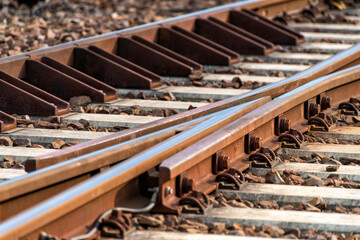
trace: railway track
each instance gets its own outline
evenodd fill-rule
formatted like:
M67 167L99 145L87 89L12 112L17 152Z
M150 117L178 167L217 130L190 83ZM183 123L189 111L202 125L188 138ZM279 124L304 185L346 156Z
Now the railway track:
M309 6L307 1L248 1L217 8L169 20L0 60L1 84L8 90L3 93L3 111L18 114L17 120L2 112L2 142L9 143L1 151L2 156L25 162L26 170L6 169L9 178L17 177L0 185L1 239L33 238L49 239L53 236L69 238L88 233L84 238L126 236L130 239L164 238L163 230L176 231L171 234L166 233L166 238L202 237L191 233L232 234L265 237L315 237L323 230L350 237L359 232L358 217L350 208L356 208L357 168L357 118L345 117L358 114L359 45L356 24L357 18L349 8L335 13L353 15L345 19L347 24L321 23L323 15L317 12L343 6L321 2L316 6ZM132 225L126 212L134 212L133 219L137 229L159 230L155 232L139 231L127 234ZM172 215L135 215L150 210L157 213L180 214L179 218ZM259 13L285 23L299 33L276 22L265 19ZM243 20L252 23L257 29L242 25ZM335 145L315 144L310 141L338 143ZM337 187L335 194L329 192L329 187ZM15 104L8 99L19 95ZM183 228L188 234L175 232ZM192 219L203 221L202 225ZM318 231L309 231L313 226ZM350 163L356 166L344 166Z

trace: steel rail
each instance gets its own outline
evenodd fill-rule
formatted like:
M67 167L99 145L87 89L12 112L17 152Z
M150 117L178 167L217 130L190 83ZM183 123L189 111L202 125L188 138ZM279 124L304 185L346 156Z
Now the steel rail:
M34 158L29 158L26 163L26 171L30 172L43 167L48 166L53 163L63 161L69 159L106 147L137 137L175 125L223 109L242 103L266 96L277 97L302 85L320 77L354 65L358 64L360 60L360 43L353 47L339 53L334 56L315 65L304 71L276 83L270 84L247 93L207 105L188 111L149 123L133 128L129 129L107 136L102 137L64 149L58 152L49 154Z
M308 1L302 0L291 1L287 0L255 0L236 3L202 11L171 19L136 27L56 46L44 50L38 50L0 60L0 69L11 84L11 79L24 78L31 81L35 79L46 83L46 89L51 89L51 85L45 81L47 73L55 74L57 78L64 82L73 82L77 84L85 84L84 90L91 94L104 97L96 88L104 93L109 93L110 99L114 94L115 89L94 78L101 75L100 80L112 82L118 75L118 71L123 71L138 79L140 72L146 83L150 78L157 83L161 80L159 76L114 54L129 44L137 44L143 49L153 48L152 54L157 51L157 56L168 56L173 63L180 68L198 70L203 66L179 54L169 46L156 45L153 39L157 32L166 32L197 46L195 50L201 47L208 54L212 53L212 56L225 57L224 53L235 52L236 42L218 42L223 40L215 37L222 33L232 36L225 39L237 39L256 46L262 45L266 48L271 48L272 43L249 32L245 33L246 39L239 37L238 32L245 32L239 28L233 31L226 28L233 19L237 19L240 15L249 17L252 13L245 9L254 10L266 17L273 17L285 11L299 11L308 6ZM147 125L115 135L72 147L59 153L47 155L43 157L30 159L26 164L26 171L32 171L49 165L52 160L69 159L84 154L161 129L157 124L167 127L202 115L201 111L206 111L210 108L217 108L218 104L207 107L166 120L156 122L152 125ZM292 36L290 44L295 44L302 41L302 35L271 21L272 29L287 37ZM46 95L42 90L28 87L30 93L37 93L43 99L49 101L48 107L53 109L54 105L49 103L53 103L60 108L64 108L64 101L59 101L57 97ZM104 66L109 67L108 72L115 76L106 79L103 73L94 73L94 68L98 68L99 60ZM208 26L214 26L217 30L203 36L204 31L200 29ZM205 46L210 41L204 41L204 36L212 40L210 46ZM198 32L193 33L191 27L199 26ZM81 61L75 56L83 56L85 60ZM256 18L266 22L261 15ZM184 68L183 62L191 68ZM26 84L17 79L18 84ZM38 97L32 100L39 101ZM76 67L71 69L68 65ZM89 62L88 66L83 62ZM225 52L224 47L228 47ZM82 72L92 75L87 75Z
M135 155L157 144L157 146L167 139L163 144L168 151L165 156L169 156L174 153L208 135L225 125L264 104L271 99L263 98L258 100L237 106L188 122L126 142L122 143L78 157L68 161L48 167L27 175L21 177L12 181L7 181L0 184L0 209L1 211L0 222L50 197L59 192L91 177L97 173L106 170L110 166ZM155 159L157 155L154 151L153 155ZM170 140L172 144L168 143Z
M132 167L131 171L135 170L136 174L130 172L126 174L126 178L121 177L119 182L121 186L134 177L131 176L136 176L149 170L159 164L163 160L186 147L196 142L200 139L219 129L223 126L248 113L269 101L269 98L264 98L240 105L224 111L220 114L218 114L193 127L189 131L185 131L170 138L167 141L160 143L129 159L123 162L131 162ZM104 210L104 206L108 209L110 204L114 207L117 201L110 200L107 204L102 200L95 205L97 206L86 212L93 213L95 218ZM88 180L98 184L102 184L105 183L100 176L109 172L113 173L119 171L114 169L118 169L119 164ZM83 193L89 195L75 204L73 204L71 208L75 209L80 202L90 200L92 206L94 198L93 200L94 193L91 188L85 187L88 189ZM105 151L100 151L95 153L89 154L87 161L93 161L106 158L103 153ZM105 193L111 190L111 195L114 193L116 197L118 187L114 192L111 185L101 187L101 192ZM78 226L74 223L78 222L74 217L73 223L68 225L66 229L70 232L75 231L73 228ZM21 234L12 236L19 237L24 234L28 234L30 233L28 229L23 229L12 233ZM36 229L36 225L42 222L34 219L34 224L30 230ZM59 167L55 165L49 168L55 170ZM63 230L56 230L56 233L61 235ZM71 165L66 162L57 165ZM62 201L66 200L62 197L66 195L65 192L61 196ZM121 195L117 196L119 202L122 197ZM9 236L0 234L0 239L4 236L10 237ZM66 207L63 212L71 209ZM74 165L80 161L74 161ZM59 199L56 195L53 199ZM33 176L37 176L35 172ZM47 200L43 203L46 204Z
M26 77L26 72L24 72L24 67L28 59L41 59L41 62L46 63L55 68L70 71L66 64L73 64L74 56L79 52L87 52L87 47L96 53L115 61L120 61L116 55L112 54L118 46L117 42L120 36L134 36L138 38L143 37L142 44L152 44L146 41L160 28L166 26L170 27L173 26L184 28L182 32L191 30L189 28L196 20L211 17L226 21L230 11L244 9L261 10L261 14L271 17L285 10L293 11L302 9L308 5L307 1L303 0L290 1L288 0L273 0L269 1L259 0L253 0L230 4L158 22L114 32L94 37L52 47L45 50L38 50L4 59L0 59L0 70L19 78ZM155 131L214 112L218 109L222 109L233 106L238 104L237 101L228 102L224 101L219 104L214 104L207 107L196 110L170 118L127 131L120 134L102 138L72 147L59 153L46 155L42 157L29 159L26 163L26 171L29 172L47 166L53 162L68 159L128 140ZM162 52L179 59L181 55L177 55L161 48ZM202 66L192 61L190 65L195 69ZM75 73L71 69L71 76L78 76L80 72ZM259 37L250 34L256 41L259 41ZM186 62L190 60L181 58L182 62ZM239 36L233 34L232 37L236 38ZM283 28L281 25L275 25L279 28ZM139 67L135 71L140 72ZM90 81L87 77L85 81ZM295 33L297 37L301 36ZM123 59L120 63L124 63ZM142 69L142 73L146 70ZM82 75L82 79L86 78Z
M224 173L233 174L230 169L214 173L212 169L214 157L221 151L221 155L229 159L231 168L241 171L247 169L252 162L251 154L258 153L266 154L261 147L268 148L267 152L274 151L279 148L282 142L290 138L295 139L292 145L301 144L301 133L309 130L309 125L317 125L315 120L328 123L329 113L336 112L340 103L345 102L351 97L360 97L360 65L319 78L301 86L273 100L196 143L166 160L160 166L159 174L160 196L160 202L155 211L178 213L183 209L178 203L190 193L180 193L174 190L170 195L168 189L178 189L181 182L178 178L184 178L191 179L194 184L193 191L200 192L207 194L217 188L220 181L224 179ZM281 131L276 131L280 124L280 118L287 121L288 128L297 130ZM260 139L256 145L248 142L251 137ZM330 126L320 126L327 131ZM248 151L249 143L252 150ZM267 161L265 157L261 161ZM329 124L333 124L331 119Z
M316 99L321 102L318 96L332 98L331 104L335 105L347 100L349 96L359 96L360 78L360 65L317 79L285 94L267 103L192 145L163 161L164 152L168 152L166 147L174 144L171 140L149 149L139 155L122 162L107 171L72 188L6 221L0 225L0 239L12 239L24 237L31 239L37 238L40 231L44 231L52 235L68 237L86 232L86 226L91 226L97 217L107 210L116 206L123 206L129 204L141 208L145 203L139 204L139 188L143 187L137 177L161 163L158 183L160 188L159 203L156 211L162 211L179 213L181 209L179 202L180 198L203 190L205 194L217 188L216 175L212 171L212 156L221 150L223 155L230 157L230 166L243 171L251 165L248 159L250 153L255 153L254 148L246 154L246 135L253 131L255 136L263 139L262 145L274 150L279 147L279 137L275 133L275 119L281 115L292 122L292 127L301 132L306 131L309 127L307 123L311 117L319 115L318 111L312 111L308 114L309 102L314 101L313 108L319 110L321 106L315 104ZM167 191L164 189L176 189L176 178L185 172L188 179L194 179L194 188L178 198L178 191ZM329 105L322 105L324 112L331 112L337 108L327 109ZM74 222L81 222L84 227L80 230L74 226ZM226 172L226 168L219 171L219 174ZM348 95L343 95L344 90ZM132 193L127 192L131 189Z

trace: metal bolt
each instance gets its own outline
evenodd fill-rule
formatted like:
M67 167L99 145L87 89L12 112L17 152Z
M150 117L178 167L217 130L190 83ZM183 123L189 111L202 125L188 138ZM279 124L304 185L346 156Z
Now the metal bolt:
M288 119L282 118L280 121L280 127L281 133L284 132L289 131L291 127L291 121Z
M165 197L166 197L173 194L173 189L172 188L168 186L168 187L165 188Z
M325 97L322 97L320 102L321 106L321 108L325 110L326 109L331 107L331 98L329 97L323 96Z
M229 169L230 165L230 159L229 157L224 155L220 155L218 159L218 170L221 171L227 169Z
M183 189L183 193L187 193L194 190L195 188L195 181L193 179L186 177L184 177L183 180L182 185L183 183L182 187L183 187L182 191Z
M309 110L310 117L313 116L317 115L321 110L320 107L320 105L315 103L310 103Z
M250 147L252 151L253 151L261 147L261 138L259 137L252 137L250 143L251 143L251 147Z

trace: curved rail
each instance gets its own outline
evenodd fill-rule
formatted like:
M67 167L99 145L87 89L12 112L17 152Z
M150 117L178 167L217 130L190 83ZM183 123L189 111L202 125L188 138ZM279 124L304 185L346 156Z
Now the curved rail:
M135 139L84 155L62 163L51 166L13 180L5 182L0 184L0 209L2 213L0 219L2 221L50 197L55 194L91 177L95 174L104 171L110 166L135 155L146 156L140 152L145 150L157 144L158 147L163 145L163 151L154 151L147 154L151 155L154 162L158 162L217 130L245 114L268 102L270 98L263 98L258 100L237 106L188 122Z
M279 96L319 77L335 72L339 70L359 63L360 59L360 43L353 47L341 52L330 58L319 63L304 71L276 83L270 84L247 93L207 105L188 111L162 119L117 133L107 136L102 137L70 147L58 152L45 155L35 158L30 158L26 163L26 171L33 171L50 165L54 163L63 161L103 148L137 137L196 118L242 103L267 96L274 98Z
M315 116L321 113L316 112L309 116L305 114L308 103L312 101L320 107L319 96L330 98L332 106L339 106L340 103L348 100L349 96L358 97L360 94L358 86L360 86L360 65L331 74L312 81L279 97L244 116L218 131L199 141L191 146L169 158L160 165L159 177L160 185L160 194L161 202L156 210L177 213L181 211L179 204L180 199L188 194L166 194L166 188L176 189L177 182L176 180L182 173L187 172L186 177L192 179L197 183L194 189L206 193L213 191L219 184L216 180L216 175L211 171L204 171L199 169L211 169L213 156L219 151L230 159L230 166L241 171L249 167L252 161L248 161L249 155L257 150L262 146L272 150L279 148L281 142L275 130L276 125L276 118L280 116L291 123L291 129L296 129L296 136L299 132L304 132L308 130L308 122L311 116ZM246 152L247 136L253 132L253 137L262 139L256 148L250 152ZM323 109L324 114L332 109L327 110Z
M230 157L230 166L240 170L246 169L249 165L248 156L258 148L246 153L246 135L253 131L255 136L263 139L262 145L274 150L279 147L278 136L275 135L275 118L281 115L292 122L292 127L301 132L308 130L307 118L319 113L304 114L304 110L310 101L325 93L327 97L332 98L332 104L338 104L349 97L339 93L344 91L353 96L359 96L360 78L360 65L317 79L285 94L249 113L223 128L169 158L162 163L162 156L166 158L167 147L172 146L175 141L167 141L121 163L91 179L84 182L4 222L0 227L0 239L13 239L23 237L36 238L41 230L50 234L64 237L68 237L87 232L85 227L74 226L75 223L80 221L84 225L91 226L100 214L113 207L129 203L140 208L145 205L142 201L138 202L140 190L139 176L161 163L158 182L160 189L159 203L157 211L178 212L182 209L178 204L180 199L175 191L164 192L167 187L176 189L176 177L185 172L188 178L199 179L194 189L182 195L187 196L193 192L209 192L217 188L216 175L211 171L212 155L222 149L222 154ZM228 171L224 169L218 173L222 173ZM337 107L323 111L331 111ZM190 134L183 131L183 135ZM131 189L133 194L127 193ZM62 226L61 232L58 226ZM64 233L64 229L69 230Z

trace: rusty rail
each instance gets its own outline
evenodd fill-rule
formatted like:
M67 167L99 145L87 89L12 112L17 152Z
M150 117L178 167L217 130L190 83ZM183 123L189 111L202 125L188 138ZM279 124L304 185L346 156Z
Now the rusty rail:
M0 185L0 197L2 190L1 220L7 220L0 227L0 240L25 237L37 239L40 230L63 238L85 233L99 215L110 208L125 205L139 208L148 202L148 187L160 186L159 201L155 211L179 213L189 205L197 207L200 213L208 207L206 194L223 185L237 187L242 183L241 172L253 163L267 165L274 160L273 152L280 144L289 144L297 147L304 143L300 133L307 130L307 123L327 130L331 125L326 114L330 99L334 103L346 102L349 98L337 93L344 90L357 97L359 66L307 83L321 76L359 64L359 45L352 48L287 79L243 95L238 96L171 117L72 147L57 153L27 161L26 166L27 171L47 167L37 173ZM302 44L302 36L257 14L275 17L285 9L300 11L307 6L306 1L271 0L267 1L255 1L234 4L178 18L75 42L6 59L0 61L0 83L9 90L9 94L22 93L20 101L36 103L46 108L12 109L10 105L6 112L40 115L55 115L65 113L70 109L66 99L78 95L89 95L94 101L103 102L117 98L115 87L132 87L151 88L161 85L161 75L186 76L194 71L202 71L202 64L229 65L239 60L239 54L250 53L236 44L240 43L259 55L273 52L273 43ZM229 124L258 105L262 105L267 99L259 100L245 110L234 106L269 95L277 99ZM70 84L78 87L61 93L53 84L46 84L47 74L54 76L54 82L65 88ZM4 115L5 131L14 124L13 119L0 112L0 121ZM241 24L245 20L251 20L252 26L257 26L261 23L262 29L258 32ZM133 155L167 138L171 139L133 157ZM218 117L213 112L233 108L220 112L231 114L225 119ZM8 220L12 216L52 196L52 198ZM266 34L270 30L282 35L281 39ZM115 77L121 74L132 81L120 81ZM109 166L130 157L131 158L104 172ZM142 53L146 53L153 61L141 59ZM58 199L52 195L67 189ZM166 63L164 68L158 68L157 61ZM126 155L118 156L126 150L131 149ZM209 128L208 123L218 123ZM237 113L231 113L233 109L239 109ZM160 172L154 168L160 164ZM227 36L226 41L218 35ZM99 62L105 67L99 69ZM51 167L46 166L63 162ZM345 111L357 111L350 108ZM303 95L300 91L308 91ZM200 129L200 133L193 134Z
M117 95L115 87L130 87L151 88L161 85L161 78L158 74L167 75L186 76L193 72L202 70L202 64L229 64L238 61L238 56L249 49L255 54L266 54L272 51L274 43L299 44L304 41L303 37L294 31L264 17L276 17L284 11L301 11L309 6L306 0L273 0L271 1L258 0L231 4L175 18L73 42L0 60L0 83L8 90L3 93L7 103L16 96L21 95L18 104L1 104L0 109L4 108L9 113L37 115L59 115L69 111L68 99L73 96L88 95L95 101L102 102L116 99ZM269 95L275 97L321 75L330 73L340 68L353 65L358 59L357 49L352 49L349 55L340 60L335 57L327 61L328 67L323 69L313 68L302 75L298 75L258 91L205 107L106 137L71 147L58 153L31 159L26 163L26 171L32 171L47 166L52 162L61 161L85 154L124 141L207 114L227 102L229 106ZM49 74L55 77L53 83L48 83L45 77ZM262 30L258 31L241 22L245 21ZM127 80L118 79L119 75L124 76ZM280 40L273 36L281 36ZM60 92L59 89L68 89Z
M336 110L339 104L348 100L349 96L359 97L360 77L360 65L320 78L291 91L265 104L174 155L170 156L164 153L169 152L164 146L174 142L163 143L127 160L100 174L44 202L4 222L0 227L0 239L12 239L24 237L37 238L40 231L45 231L49 234L64 237L69 237L84 233L94 222L101 213L116 206L130 206L140 208L144 206L149 200L138 195L146 196L146 189L156 186L160 187L158 206L155 211L178 213L183 210L182 204L198 207L200 212L206 210L207 205L206 194L216 189L220 184L229 183L235 188L242 182L241 171L247 169L254 160L267 164L267 160L273 161L271 151L276 149L282 144L292 144L297 147L297 142L304 143L301 132L307 131L310 125L315 124L310 120L316 118L327 119L326 114ZM158 179L155 168L160 163ZM160 156L167 158L164 162ZM74 226L80 222L82 226ZM65 234L62 229L68 229ZM184 149L181 145L177 149ZM341 94L346 91L348 95Z
M183 209L181 205L191 204L198 208L200 212L205 210L207 206L201 197L218 188L220 184L231 183L232 187L237 188L242 183L241 172L248 168L256 160L256 164L268 165L275 161L273 152L283 144L291 145L299 149L305 141L301 133L309 130L309 126L314 125L328 132L330 126L334 124L333 120L328 114L337 109L341 103L347 102L350 96L355 98L360 96L358 89L360 85L360 65L325 76L304 85L279 97L237 120L193 145L162 162L159 172L159 185L160 189L159 204L154 211L180 213ZM185 192L181 187L184 180L193 182L193 186ZM226 168L222 167L221 162L227 159ZM189 196L198 200L197 202L188 200Z
M115 163L119 161L123 156L119 157L119 153L124 154L124 150L133 148L137 145L122 144L123 148L116 146L89 154L69 162L65 162L42 170L38 173L34 173L29 176L23 178L22 181L15 181L2 184L0 193L3 197L1 206L1 218L3 220L47 197L59 187L63 189L86 179L91 171L100 169ZM146 166L153 167L158 164L164 159L192 144L222 127L243 115L255 109L269 101L269 97L258 100L231 108L215 115L201 123L197 120L198 125L191 128L190 131L185 131L172 137L176 129L172 128L170 132L162 131L166 136L165 138L171 137L167 141L160 143L153 147L131 158L139 162L146 162ZM135 139L133 142L138 145L140 144L144 149L143 139ZM152 184L152 180L144 181L144 185ZM125 158L132 155L134 151L129 151ZM37 190L41 190L45 188L45 193L37 193ZM19 208L9 208L9 205L13 206L19 204ZM30 204L26 198L34 199ZM9 189L11 189L11 198L9 198ZM54 187L52 185L57 182L60 183ZM153 144L152 138L148 140ZM185 125L188 128L189 123ZM141 188L148 189L144 186ZM76 177L76 181L72 180ZM143 167L137 166L141 169Z
M69 112L68 102L71 97L85 95L90 97L93 102L105 102L118 98L116 88L136 88L149 89L161 86L162 80L159 75L172 76L187 76L195 71L202 71L202 64L221 65L229 65L239 61L239 54L267 54L273 51L273 43L295 45L304 42L304 37L290 29L266 18L251 10L257 7L267 5L271 6L288 3L288 0L279 0L266 3L262 1L254 1L250 3L238 3L209 10L186 16L143 26L115 32L97 37L77 41L0 60L0 84L4 90L0 94L0 98L7 100L0 106L0 110L11 114L48 115L59 115ZM305 1L296 0L298 6L306 6ZM14 103L8 99L14 99L16 95L18 100ZM291 11L295 7L289 4Z
M153 159L162 159L173 154L178 151L219 129L222 125L227 124L262 105L269 101L269 98L263 98L258 100L237 106L188 122L135 139L122 143L55 165L40 170L13 181L8 181L0 184L0 209L1 211L0 222L38 203L67 188L85 180L119 162L135 155L157 144L158 148L161 144L165 149L160 156L155 152L145 154L146 156L151 155ZM159 143L167 139L166 143Z
M263 87L244 94L227 99L172 116L117 133L86 142L75 146L70 147L57 153L54 153L35 158L30 158L26 163L26 171L33 171L49 165L56 162L60 162L69 159L106 147L146 134L205 115L221 109L223 109L262 97L269 96L275 98L312 80L320 77L355 65L360 63L360 43L353 47L337 54L334 56L317 64L306 70L281 81Z

